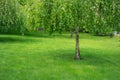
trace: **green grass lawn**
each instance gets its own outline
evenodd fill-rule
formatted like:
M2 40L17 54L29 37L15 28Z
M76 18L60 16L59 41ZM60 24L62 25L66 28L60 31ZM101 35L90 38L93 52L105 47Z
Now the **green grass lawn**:
M56 34L52 35L54 36L48 36L47 34L41 35L43 34L27 34L27 36L7 35L0 35L0 80L120 80L120 43L117 39L116 37L112 38L106 37L100 37L94 36L87 34L82 34L84 33L80 34L80 43L82 60L78 61L74 60L75 48L75 39L73 38L74 39L69 38L69 34L61 34L63 35Z

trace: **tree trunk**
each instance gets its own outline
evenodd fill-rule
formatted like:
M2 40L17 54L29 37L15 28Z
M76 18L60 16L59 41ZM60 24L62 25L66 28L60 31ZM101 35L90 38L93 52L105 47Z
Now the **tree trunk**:
M79 27L77 27L76 30L76 47L75 58L76 60L80 60L80 55L79 42Z

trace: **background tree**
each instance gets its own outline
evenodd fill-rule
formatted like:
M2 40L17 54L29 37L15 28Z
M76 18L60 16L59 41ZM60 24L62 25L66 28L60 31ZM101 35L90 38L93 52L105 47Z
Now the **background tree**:
M92 0L90 4L91 5L90 10L88 22L89 26L88 27L89 32L93 33L95 35L102 35L102 36L106 35L110 35L110 34L114 32L112 31L119 30L115 28L119 28L120 27L118 23L119 19L116 17L120 16L119 14L120 14L118 7L119 8L120 8L118 4L120 2L117 0L110 0L112 1L104 0L99 1L101 0Z
M23 33L25 28L24 23L24 18L22 14L21 15L20 7L19 3L15 0L0 0L0 33L17 33L18 32Z

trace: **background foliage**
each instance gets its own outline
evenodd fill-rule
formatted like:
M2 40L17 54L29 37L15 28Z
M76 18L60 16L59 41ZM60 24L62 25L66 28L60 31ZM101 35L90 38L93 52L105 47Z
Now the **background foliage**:
M82 1L76 0L0 0L0 33L14 33L18 32L23 33L27 31L38 31L39 28L44 28L44 30L49 32L51 34L56 31L61 33L61 32L70 30L74 32L75 27L79 27L81 32L88 32L92 33L96 35L106 35L110 34L114 31L120 31L120 18L119 20L120 14L120 4L119 0L80 0Z

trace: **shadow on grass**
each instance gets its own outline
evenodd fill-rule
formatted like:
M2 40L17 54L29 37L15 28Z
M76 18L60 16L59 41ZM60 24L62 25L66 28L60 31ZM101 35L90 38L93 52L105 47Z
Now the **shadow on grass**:
M74 39L74 37L72 38L70 38L70 34L65 33L67 34L54 33L50 35L49 33L36 32L31 32L33 33L26 33L25 36L33 37L44 38L63 38L67 39L65 38L70 39Z
M84 33L80 33L80 39L84 39L91 40L103 41L103 39L106 40L113 40L114 38L113 36L112 38L108 36L95 36L91 34Z
M22 43L27 42L36 42L38 40L28 38L20 37L13 37L9 36L11 37L7 36L9 37L0 37L0 43L13 43L18 42Z
M49 33L41 32L29 32L24 34L26 35L24 36L28 37L32 37L35 38L33 37L42 38L60 38L64 39L62 38L67 39L75 39L75 33L73 37L74 38L71 38L69 33L62 33L64 34L57 33L53 33L51 36ZM95 40L100 41L104 39L107 40L105 39L109 40L107 39L114 39L109 37L110 36L94 36L90 34L86 33L80 33L80 40L84 39ZM18 36L20 35L18 34L17 34ZM86 36L87 36L87 37L86 38Z
M57 51L53 51L55 52L52 51L51 53L56 53L52 55L54 60L67 61L75 60L74 59L74 51L72 50L61 50Z
M97 51L93 49L89 49L85 48L87 49L81 49L81 58L83 59L79 60L74 60L75 53L74 50L62 50L51 52L53 53L57 53L53 55L52 55L54 60L56 60L66 62L70 62L71 64L71 62L76 65L76 64L79 65L79 64L82 65L86 65L101 66L115 66L119 68L120 66L120 62L119 64L120 60L119 58L120 54L108 54L110 53L105 54L101 54L102 51L101 50L97 50ZM115 59L116 58L118 59Z
M25 36L32 37L38 37L47 38L51 38L53 36L50 36L50 35L46 33L36 32L33 32L29 33L25 33Z

